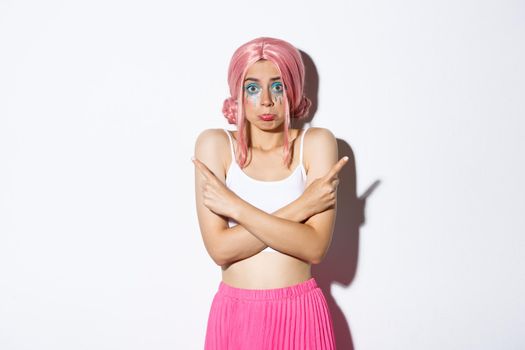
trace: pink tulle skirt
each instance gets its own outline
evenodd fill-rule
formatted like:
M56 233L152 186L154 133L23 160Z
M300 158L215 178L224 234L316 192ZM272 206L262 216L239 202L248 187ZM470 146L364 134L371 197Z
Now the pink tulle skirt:
M282 349L313 350L336 349L332 320L324 294L313 277L308 280L292 286L272 289L248 289L238 288L228 285L221 281L212 303L208 319L205 342L205 350L277 350Z

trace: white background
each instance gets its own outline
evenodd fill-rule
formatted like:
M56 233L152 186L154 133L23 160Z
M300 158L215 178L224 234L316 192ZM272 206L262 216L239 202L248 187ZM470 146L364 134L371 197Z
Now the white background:
M340 155L352 155L339 188L340 203L332 247L325 261L312 269L327 297L334 317L339 349L525 349L524 213L525 141L525 3L518 1L414 1L250 2L98 1L0 1L0 348L4 350L39 349L67 350L72 349L202 349L209 308L220 279L220 270L206 254L195 214L192 154L196 137L204 128L230 128L220 110L227 95L226 68L234 49L257 36L274 36L291 42L308 56L308 91L316 106L309 125L328 128L338 137Z

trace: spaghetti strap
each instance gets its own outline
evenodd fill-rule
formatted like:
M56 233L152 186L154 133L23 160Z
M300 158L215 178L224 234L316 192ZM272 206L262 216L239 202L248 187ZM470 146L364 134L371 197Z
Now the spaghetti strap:
M223 129L226 133L228 136L230 143L230 148L231 152L232 162L235 161L235 156L234 151L232 138L229 131L225 129Z
M303 152L304 136L309 128L308 126L307 128L305 128L301 136L300 153L300 163L302 166L303 162ZM304 168L304 165L303 166Z

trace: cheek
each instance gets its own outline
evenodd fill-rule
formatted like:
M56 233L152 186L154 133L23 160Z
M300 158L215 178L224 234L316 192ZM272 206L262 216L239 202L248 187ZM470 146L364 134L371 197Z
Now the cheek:
M283 94L273 94L272 97L273 102L276 104L282 105L283 103Z
M245 93L244 103L245 101L245 106L251 106L256 107L258 104L260 100L260 93L256 94L252 94L254 95L246 94Z

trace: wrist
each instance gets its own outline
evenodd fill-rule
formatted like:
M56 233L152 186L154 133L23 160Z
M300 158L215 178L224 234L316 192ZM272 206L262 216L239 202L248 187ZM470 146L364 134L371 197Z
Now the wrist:
M231 218L237 222L239 222L239 218L241 217L243 208L244 201L241 198L237 197L236 198L234 202L233 200L233 204L231 208L230 218Z
M299 222L301 222L309 218L312 214L310 214L311 211L308 205L308 202L304 199L303 195L297 199L298 209L297 207L298 211L297 213Z

